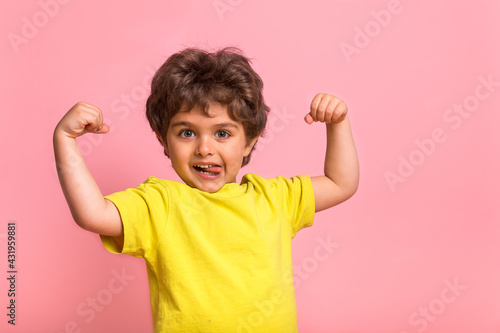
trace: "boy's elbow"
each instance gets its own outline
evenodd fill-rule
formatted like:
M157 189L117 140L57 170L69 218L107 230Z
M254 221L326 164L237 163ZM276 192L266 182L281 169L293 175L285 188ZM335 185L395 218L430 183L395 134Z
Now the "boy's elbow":
M73 218L76 224L82 229L90 232L97 233L98 233L99 225L101 224L96 217L91 214L73 214Z
M123 233L123 227L120 214L117 209L111 201L105 199L104 206L100 208L93 209L77 212L72 211L72 215L75 222L80 228L93 233L109 236L121 236Z
M123 228L121 223L113 223L104 219L94 220L75 220L76 224L81 228L87 231L97 234L107 236L119 236L123 235Z
M119 215L115 216L100 217L88 220L83 220L75 221L79 227L85 230L96 234L115 237L119 236L123 236L123 225L121 219Z
M353 182L355 183L343 184L339 188L337 194L332 197L337 197L335 204L336 205L346 201L352 197L357 192L358 186L358 182Z
M354 195L357 192L359 184L359 177L357 176L353 176L340 180L341 181L336 181L331 178L330 179L333 184L334 184L343 200L344 201L348 199Z
M359 180L357 177L356 179L352 181L346 186L346 190L348 197L349 198L353 196L357 191L359 186Z
M351 185L344 189L345 201L351 198L356 193L358 188L358 183Z
M346 198L344 199L346 200L350 198L357 192L359 185L359 171L355 172L353 172L350 176L345 178L339 185Z
M347 200L354 196L358 190L358 184L350 186L347 190L346 188L346 196L345 200Z
M84 216L73 215L73 218L76 224L81 228L87 231L93 231L95 223L93 222L91 218Z
M317 192L318 196L316 198L316 212L318 212L335 206L347 200L353 196L357 192L358 186L358 180L349 181L345 181L341 183L336 183L330 179L327 180L329 181L323 182L324 187L319 191ZM327 177L322 179L327 179Z

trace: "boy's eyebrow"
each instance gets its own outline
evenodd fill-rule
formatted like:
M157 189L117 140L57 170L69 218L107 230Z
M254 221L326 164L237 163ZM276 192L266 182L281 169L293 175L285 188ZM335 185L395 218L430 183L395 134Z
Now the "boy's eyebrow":
M213 126L216 127L231 127L237 129L238 129L238 126L236 124L227 122L225 123L220 123Z
M175 127L182 126L190 127L192 124L188 122L184 121L178 121L180 122L176 122L171 125L171 127Z
M189 122L185 121L178 121L180 122L176 122L171 125L172 129L174 127L186 126L184 127L193 127L193 124ZM230 122L227 122L223 123L216 124L212 127L218 127L216 128L225 127L231 127L237 129L238 129L238 126L235 124Z

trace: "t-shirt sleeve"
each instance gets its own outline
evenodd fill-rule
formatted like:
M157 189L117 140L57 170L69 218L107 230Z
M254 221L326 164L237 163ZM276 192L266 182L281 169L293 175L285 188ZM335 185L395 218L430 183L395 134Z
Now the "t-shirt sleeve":
M100 236L103 244L107 250L113 253L121 253L143 258L147 257L156 251L158 240L165 227L168 215L168 192L164 185L158 183L153 180L149 179L136 188L114 193L104 197L114 203L120 214L123 226L124 233L123 237Z
M287 215L287 221L289 221L292 232L292 237L294 237L298 231L304 228L312 226L314 220L315 208L314 194L310 177L307 175L300 175L292 178L278 177L270 179L274 184L278 197L282 205L282 212Z
M315 205L314 194L310 177L306 175L300 175L287 180L288 187L291 187L291 193L294 193L289 198L289 204L295 205L294 217L292 225L293 233L293 237L301 229L312 226L315 214Z

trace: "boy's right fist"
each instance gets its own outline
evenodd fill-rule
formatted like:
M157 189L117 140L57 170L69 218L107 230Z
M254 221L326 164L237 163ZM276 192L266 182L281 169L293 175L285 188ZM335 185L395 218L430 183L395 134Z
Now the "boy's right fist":
M55 129L55 133L63 134L68 137L75 138L86 133L104 134L109 132L109 126L103 123L103 116L100 109L90 104L83 102L78 102L68 111L60 121Z

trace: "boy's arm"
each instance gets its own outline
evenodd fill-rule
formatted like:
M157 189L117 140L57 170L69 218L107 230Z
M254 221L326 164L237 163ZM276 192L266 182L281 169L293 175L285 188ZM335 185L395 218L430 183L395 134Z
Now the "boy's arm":
M76 142L76 137L89 133L103 134L109 132L109 126L103 124L102 113L98 108L83 102L79 102L69 110L56 127L53 138L54 150L58 174L61 186L75 222L81 227L89 231L108 236L123 236L123 228L119 212L112 202L103 198L100 190L85 164Z
M347 116L347 107L345 103L337 97L326 94L317 94L311 104L311 109L310 113L306 115L305 120L308 124L318 121L326 124L327 136L327 144L324 169L324 176L311 177L311 179L315 198L316 212L332 207L350 198L356 191L358 187L359 177L359 169L357 153L351 131L349 120Z

